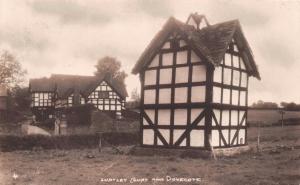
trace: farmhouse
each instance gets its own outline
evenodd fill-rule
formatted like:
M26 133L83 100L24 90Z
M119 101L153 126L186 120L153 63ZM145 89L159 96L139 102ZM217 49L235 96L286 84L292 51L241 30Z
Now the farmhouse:
M118 82L105 76L86 76L68 75L54 74L49 78L31 79L29 85L29 89L32 98L31 107L33 113L39 121L54 117L55 110L65 108L70 108L88 104L92 105L99 110L117 115L121 115L123 109L124 110L127 93L125 85Z
M196 13L190 15L185 23L171 17L153 39L138 60L132 71L133 74L139 74L141 83L141 145L145 147L190 148L201 148L208 149L212 146L216 148L226 148L236 146L242 146L247 144L247 116L248 78L251 76L261 79L250 48L238 20L234 20L211 25L204 16Z

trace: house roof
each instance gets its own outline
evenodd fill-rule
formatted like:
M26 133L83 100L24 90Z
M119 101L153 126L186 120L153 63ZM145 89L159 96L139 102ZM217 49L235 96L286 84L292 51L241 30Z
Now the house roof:
M114 80L108 80L108 78L104 76L88 76L70 75L58 74L54 74L49 78L30 79L30 90L33 92L52 92L50 91L56 92L59 98L65 98L69 96L70 94L75 93L79 93L83 95L84 96L88 96L102 81L106 81L122 98L124 98L128 96L126 89L125 84L121 84L117 82Z
M132 71L133 74L136 74L143 70L152 60L156 53L161 48L165 41L170 35L174 31L179 33L182 37L195 51L198 55L203 57L208 62L215 66L219 65L232 39L236 40L238 48L241 50L246 67L249 74L250 75L260 79L260 76L250 47L242 31L240 24L238 20L233 20L212 25L209 25L199 30L176 19L171 16L160 31L156 35L152 40L140 57L137 62ZM197 19L197 17L203 19L207 21L202 15L195 15ZM191 14L189 18L193 16Z

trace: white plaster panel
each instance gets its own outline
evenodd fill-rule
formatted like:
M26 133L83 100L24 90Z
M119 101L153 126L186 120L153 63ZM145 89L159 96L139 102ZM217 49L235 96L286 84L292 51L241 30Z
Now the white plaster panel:
M215 67L213 81L214 79L214 82L222 83L222 67Z
M186 49L185 51L181 51L177 52L176 57L176 64L186 64L187 62L188 57L188 53Z
M186 130L182 129L174 129L173 136L173 143L177 143L176 142L179 138L184 132ZM186 139L184 139L180 145L181 146L186 146Z
M191 62L194 63L201 62L201 60L199 56L193 51L191 51Z
M149 125L148 121L144 118L143 119L142 124L145 125Z
M237 131L236 129L231 129L230 132L230 145L233 140L234 136ZM237 140L234 140L236 141L232 144L235 145L237 144Z
M174 102L177 103L186 103L187 101L187 92L188 88L186 87L183 87L179 88L175 88L175 93Z
M238 125L238 111L236 110L231 110L231 125L236 126Z
M207 26L206 22L203 20L202 20L199 25L199 29L201 29Z
M246 92L244 91L240 91L240 105L245 106L246 106Z
M213 90L213 102L216 103L221 103L221 99L222 89L219 87L215 87L214 85Z
M227 144L229 143L229 132L226 128L226 130L222 130L222 133ZM221 139L222 146L223 145L225 144L223 143Z
M154 58L149 65L149 67L155 67L159 66L159 55L157 54Z
M155 110L151 109L146 109L145 112L152 122L153 124L154 122L155 114Z
M220 115L221 113L219 109L213 109L214 114L218 123L219 125L220 123ZM212 124L213 126L217 125L214 120L213 118Z
M166 141L168 144L170 140L170 130L166 129L159 129L159 131L163 137ZM158 136L157 144L159 145L163 145L163 144L159 138Z
M230 104L230 89L225 89L224 87L223 92L223 104Z
M205 86L193 86L191 92L191 102L205 102L205 90L206 90Z
M190 146L195 147L203 147L204 145L204 130L192 130L190 134Z
M235 86L239 86L240 76L240 72L236 70L233 70L233 85Z
M172 81L172 68L167 68L163 69L160 69L160 78L159 83L162 84L170 84Z
M199 82L206 81L206 66L204 65L196 65L198 66L193 66L192 73L192 81L195 82Z
M224 84L231 85L231 69L225 68L224 67L223 81Z
M237 56L233 56L233 67L239 68L239 57Z
M245 64L242 58L240 58L240 61L241 69L246 69Z
M229 110L222 110L222 124L220 125L224 126L228 126L229 125L229 121L230 115L229 114Z
M165 49L169 49L170 47L170 42L165 42L165 43L162 48Z
M243 72L241 74L241 87L247 87L247 73Z
M175 109L174 112L174 125L187 125L187 109Z
M170 125L170 110L168 109L162 109L158 110L158 125Z
M212 146L219 146L219 131L217 130L212 130L212 134L211 138L212 136L211 140L212 144L211 142Z
M156 80L157 72L156 70L148 70L146 71L145 72L145 80L144 85L154 85L156 84Z
M159 90L159 103L162 104L167 104L171 103L171 88L163 88Z
M225 61L224 61L226 66L231 66L231 54L226 53L225 56Z
M233 48L235 52L239 52L238 48L236 44L235 43Z
M152 89L148 90L144 90L144 104L155 104L156 90Z
M238 92L240 91L236 90L232 90L232 104L234 105L238 105L239 96Z
M176 73L175 82L178 83L187 83L188 81L189 67L177 67L176 69Z
M191 123L193 123L198 116L202 113L203 109L199 108L194 108L196 109L191 109ZM198 124L200 126L204 125L205 123L205 115L200 121Z
M186 138L178 145L181 146L187 146L186 142L187 144L186 139Z
M245 111L240 111L239 122L240 123L241 122L244 115L245 115ZM245 118L241 125L244 126L245 126L246 120Z
M143 129L143 144L148 145L153 145L154 143L154 131L151 129Z
M245 144L245 129L240 129L238 135L238 144Z
M184 40L180 40L179 43L180 47L186 46L187 44Z
M162 65L164 66L168 66L173 65L173 53L164 53L162 56Z

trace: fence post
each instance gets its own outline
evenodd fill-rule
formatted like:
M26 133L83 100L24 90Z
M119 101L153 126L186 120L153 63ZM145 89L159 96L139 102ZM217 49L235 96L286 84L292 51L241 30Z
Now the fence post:
M258 125L258 129L257 134L258 132L257 139L257 152L260 152L260 130L261 122L259 122Z
M98 146L98 150L101 154L102 146L102 133L98 133L99 137Z
M214 160L217 160L216 156L213 145L212 144L212 138L210 134L209 136L209 143L210 147Z

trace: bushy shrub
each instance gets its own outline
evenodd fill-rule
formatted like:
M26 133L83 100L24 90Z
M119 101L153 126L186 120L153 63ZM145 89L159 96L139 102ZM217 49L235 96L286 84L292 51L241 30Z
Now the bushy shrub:
M98 147L100 134L94 134L92 135L66 135L54 136L32 135L23 136L3 135L0 136L0 150L3 151L26 150L31 150L35 148L50 149L67 149L90 148L94 148ZM138 143L138 133L104 133L101 135L102 141L102 146L119 145L130 145Z

